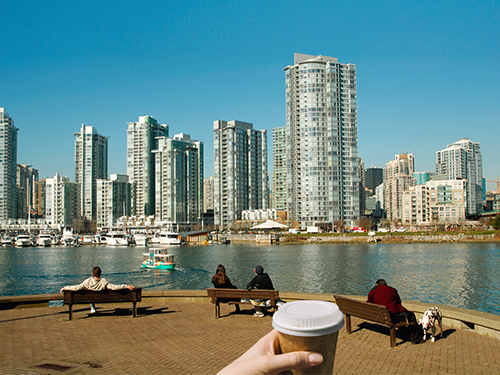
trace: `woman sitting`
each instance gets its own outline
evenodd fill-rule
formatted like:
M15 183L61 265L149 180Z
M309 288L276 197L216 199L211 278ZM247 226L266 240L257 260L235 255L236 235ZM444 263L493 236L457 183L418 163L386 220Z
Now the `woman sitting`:
M237 287L231 283L230 279L227 277L225 267L220 263L217 268L216 274L212 278L212 283L215 288L237 289ZM223 298L218 300L223 303L234 302L240 302L240 299L227 299ZM235 312L236 313L240 312L240 308L238 304L235 304L236 309Z

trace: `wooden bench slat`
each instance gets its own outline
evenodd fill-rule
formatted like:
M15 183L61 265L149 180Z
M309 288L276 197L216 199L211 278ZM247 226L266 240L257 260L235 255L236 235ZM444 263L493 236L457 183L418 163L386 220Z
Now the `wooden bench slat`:
M256 289L252 290L240 289L208 288L207 288L207 293L210 298L211 296L211 301L215 306L215 314L216 318L220 318L220 303L235 304L250 304L250 302L242 302L241 299L254 299L271 300L271 308L277 309L276 303L279 299L279 290L268 290ZM226 302L219 301L222 299L230 300Z

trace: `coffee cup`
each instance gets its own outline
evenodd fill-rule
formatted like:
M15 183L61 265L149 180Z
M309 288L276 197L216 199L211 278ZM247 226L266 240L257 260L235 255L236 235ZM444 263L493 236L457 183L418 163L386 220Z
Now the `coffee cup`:
M287 353L295 351L313 351L321 353L323 357L323 361L320 365L304 369L291 370L293 374L333 374L333 369L338 336L338 332L344 325L344 320L343 313L338 309L337 305L327 301L307 300L301 300L287 303L281 306L277 312L273 315L273 326L279 333L280 348L282 353Z

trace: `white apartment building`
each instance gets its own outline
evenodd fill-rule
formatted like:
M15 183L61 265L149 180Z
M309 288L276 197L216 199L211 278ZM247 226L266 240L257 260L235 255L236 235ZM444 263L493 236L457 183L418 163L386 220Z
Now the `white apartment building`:
M108 137L100 135L94 127L82 124L80 133L75 133L75 181L78 186L78 194L77 211L80 216L88 220L94 220L96 216L97 179L107 179L108 169Z
M70 181L70 178L61 176L57 173L53 178L47 178L45 182L45 219L46 223L52 226L73 226L73 222L77 215L77 210L78 184Z
M438 223L445 224L457 224L465 219L467 201L466 197L467 185L467 180L445 180L437 178L429 181L422 185L416 185L403 192L402 197L402 224L410 224L425 225Z
M181 224L191 224L200 222L203 212L203 142L192 140L189 135L181 133L176 135L172 138L158 137L158 149L153 151L155 158L155 184L156 199L155 219L171 227Z
M168 125L164 124L159 124L156 119L150 116L139 116L139 122L129 122L127 132L127 173L131 182L135 184L135 194L133 197L132 214L139 216L143 215L146 216L154 215L155 211L155 157L152 152L158 148L158 137L168 137Z
M214 208L214 176L210 176L210 178L208 179L204 179L203 192L203 212L207 212L209 210L213 210Z
M213 128L214 136L214 223L216 227L222 229L232 227L236 220L241 220L241 211L246 210L267 209L269 205L269 181L267 163L267 143L266 130L254 130L252 124L238 121L226 121L216 120Z
M285 67L286 99L287 188L287 207L290 220L297 220L302 227L324 224L329 225L338 220L343 220L346 226L354 226L359 217L359 188L358 155L356 65L339 63L337 58L322 56L305 55L295 53L293 65Z
M468 181L467 186L467 216L474 216L481 213L483 209L482 162L482 157L479 143L473 142L466 138L462 138L448 146L444 150L436 152L436 175L445 175L450 179L465 179Z
M275 209L260 209L258 210L246 210L242 211L242 220L245 221L255 221L272 220L276 220L278 219L277 210Z
M16 187L18 191L17 198L16 211L17 213L15 217L25 219L23 218L28 218L28 211L31 210L30 213L33 213L35 196L35 184L39 179L39 171L33 168L29 165L17 164L16 171Z
M17 155L17 142L18 130L14 125L14 120L10 117L8 113L4 108L0 107L0 220L16 219L16 177Z
M286 127L273 128L273 176L272 174L273 184L272 189L273 203L272 207L277 210L284 211L287 209L287 172L286 131Z
M109 179L97 179L97 208L96 223L98 227L104 227L111 228L117 225L118 220L122 217L131 215L131 185L129 182L129 178L127 175L119 174L111 174Z
M388 221L402 219L402 207L401 202L403 191L407 190L411 187L416 185L416 181L413 176L414 168L414 154L401 154L395 156L395 160L388 162L383 170L384 208Z

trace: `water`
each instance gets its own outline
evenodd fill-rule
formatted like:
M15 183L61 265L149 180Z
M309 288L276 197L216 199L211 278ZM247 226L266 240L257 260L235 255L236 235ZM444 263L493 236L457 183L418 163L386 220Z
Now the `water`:
M162 289L204 289L211 286L211 279L219 263L224 264L231 282L243 289L253 276L253 268L260 263L271 277L275 287L281 291L293 292L335 293L353 295L367 295L377 278L384 278L392 286L396 287L403 299L447 305L488 312L500 315L500 244L396 244L316 245L312 244L296 245L276 245L232 244L225 245L169 247L169 252L175 255L176 271L140 269L144 247L114 247L98 246L35 248L0 248L0 296L58 293L62 286L79 283L89 276L93 266L98 265L103 269L103 276L113 283L124 283L142 286L145 290Z

